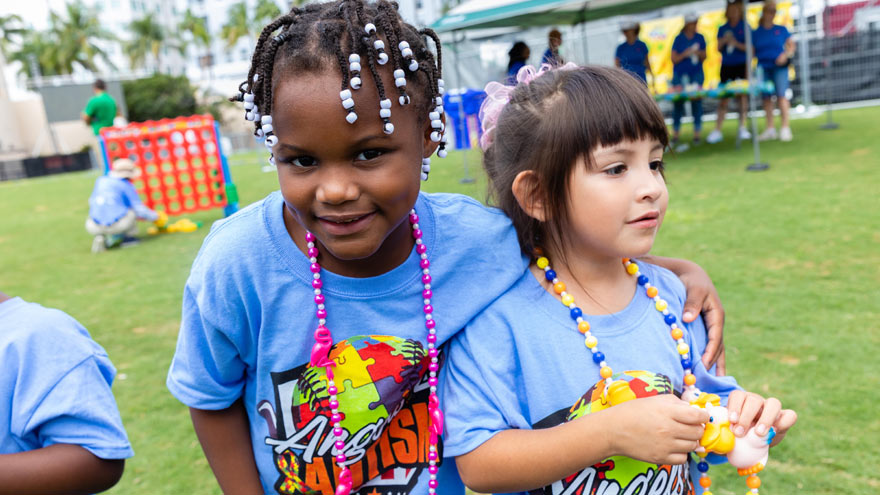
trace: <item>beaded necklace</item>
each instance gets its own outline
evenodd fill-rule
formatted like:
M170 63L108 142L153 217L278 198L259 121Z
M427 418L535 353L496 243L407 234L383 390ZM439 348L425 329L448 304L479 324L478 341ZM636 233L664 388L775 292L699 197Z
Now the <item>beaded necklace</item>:
M627 273L636 278L638 285L645 289L645 295L653 301L655 309L662 314L664 321L669 327L671 337L675 342L681 365L684 371L682 399L692 403L702 402L701 407L711 407L707 402L708 397L718 398L711 394L704 394L695 386L696 378L692 371L693 363L689 356L690 348L684 340L683 331L677 322L677 318L668 310L668 304L659 294L659 290L651 284L647 276L640 273L639 266L628 258L623 258L622 262ZM560 297L563 304L569 308L571 318L575 321L578 331L584 335L584 344L591 351L593 361L598 365L600 374L605 382L603 397L613 406L616 402L608 396L614 394L616 389L627 386L625 381L612 379L613 371L605 360L605 356L598 348L598 339L590 332L590 324L583 318L583 312L576 304L572 295L566 291L566 284L559 280L555 271L551 268L547 257L539 256L536 261L537 267L543 271L546 280L552 284L554 292ZM766 461L766 455L763 460L748 468L739 468L739 474L748 476L746 482L751 491L746 495L757 495L761 483L756 473L762 470ZM701 495L713 495L709 488L712 482L708 474L709 466L705 459L708 453L709 452L696 452L701 459L697 466L700 476L700 484L704 491ZM718 412L726 415L726 410ZM702 401L698 400L702 394Z
M335 495L350 495L352 488L352 475L346 464L345 443L342 438L344 431L341 425L342 417L337 396L338 390L334 381L333 369L336 363L328 357L333 344L331 332L326 326L327 311L325 305L325 298L322 292L323 283L320 276L321 267L317 259L319 252L315 244L316 238L313 233L307 231L305 237L310 266L313 277L314 301L317 307L318 326L314 334L315 342L311 352L310 367L325 367L331 415L332 432L336 439L334 444L335 460L340 469ZM416 251L420 258L423 307L427 332L427 346L430 359L429 372L429 383L430 391L428 404L429 416L429 471L428 493L435 494L439 484L437 478L439 457L437 447L443 431L443 414L439 406L439 399L436 392L437 388L439 365L436 331L436 324L433 315L430 263L427 254L427 247L422 240L423 233L418 226L419 217L413 208L409 215Z

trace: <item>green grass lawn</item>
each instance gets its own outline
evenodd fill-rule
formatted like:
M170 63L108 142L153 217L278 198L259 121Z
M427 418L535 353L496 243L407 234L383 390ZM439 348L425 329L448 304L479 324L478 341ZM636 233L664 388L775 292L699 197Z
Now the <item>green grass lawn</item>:
M726 129L729 140L716 146L703 145L667 159L670 207L654 253L693 259L709 270L722 296L727 313L726 334L728 369L749 390L776 396L800 414L799 424L772 454L761 493L874 494L880 492L880 416L877 403L880 398L880 290L880 158L876 108L835 112L839 131L819 131L820 119L793 121L795 141L764 143L761 155L772 167L766 172L746 172L752 148L734 149L732 122ZM172 398L163 385L177 336L182 289L190 266L207 231L146 238L140 246L93 255L89 251L91 241L83 226L95 173L78 173L0 184L0 290L71 313L107 349L119 373L113 389L136 454L113 493L132 495L220 493L194 435L186 408ZM463 154L454 152L445 160L436 160L426 190L463 192L484 200L485 183L477 151L467 154L470 175L478 178L474 184L460 184ZM274 175L262 173L263 154L232 156L232 174L245 205L278 188ZM715 495L747 492L744 482L724 466L713 469ZM188 216L207 224L222 217L219 210Z

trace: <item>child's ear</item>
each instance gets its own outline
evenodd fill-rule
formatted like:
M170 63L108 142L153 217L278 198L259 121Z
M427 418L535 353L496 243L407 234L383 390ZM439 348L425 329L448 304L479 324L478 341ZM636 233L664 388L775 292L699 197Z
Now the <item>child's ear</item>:
M511 186L513 194L520 206L527 215L539 221L544 222L548 217L544 201L538 176L533 170L525 170L518 173Z
M424 158L428 158L431 157L441 143L432 141L430 138L431 134L434 130L431 126L430 120L426 120L424 128L423 140ZM446 115L445 112L440 115L440 120L446 125ZM447 129L445 132L449 132Z

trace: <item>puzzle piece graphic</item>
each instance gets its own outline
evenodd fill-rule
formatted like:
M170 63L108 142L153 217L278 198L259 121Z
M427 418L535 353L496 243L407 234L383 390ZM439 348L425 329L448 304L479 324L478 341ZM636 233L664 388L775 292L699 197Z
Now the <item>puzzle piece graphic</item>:
M411 394L412 387L417 381L410 384L398 384L393 377L389 376L374 382L379 396L379 401L370 404L371 408L383 406L387 411L394 411L398 405L405 400L405 398Z
M331 351L331 357L338 363L334 369L335 382L339 395L343 394L346 388L345 382L349 381L352 387L358 388L371 383L372 379L368 371L367 367L375 363L373 358L364 359L359 353L356 347L352 345L347 345L336 357ZM326 373L322 373L322 378L326 385Z
M372 407L374 403L379 404L380 397L375 386L371 383L365 386L356 386L349 380L345 380L345 392L338 393L338 400L340 404L340 410L345 414L340 425L353 435L366 425L377 422L381 419L388 417L389 411L380 405L379 407Z

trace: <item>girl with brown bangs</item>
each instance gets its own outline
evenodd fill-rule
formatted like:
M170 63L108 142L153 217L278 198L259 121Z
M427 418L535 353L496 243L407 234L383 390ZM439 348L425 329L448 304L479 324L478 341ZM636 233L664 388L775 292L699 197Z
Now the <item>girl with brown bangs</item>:
M664 119L643 84L621 69L567 65L557 70L524 71L515 89L490 84L483 109L485 164L494 201L513 220L523 252L533 260L524 276L450 341L441 382L441 397L447 411L444 456L455 458L463 482L477 492L584 493L694 493L695 479L708 465L689 466L690 455L708 433L709 414L687 401L715 397L727 406L730 430L737 438L753 431L766 445L778 443L796 420L795 412L782 409L779 400L743 391L732 377L719 377L699 359L707 343L703 320L682 321L685 288L673 273L653 263L649 253L667 208L668 196L663 173L663 152L668 140Z

